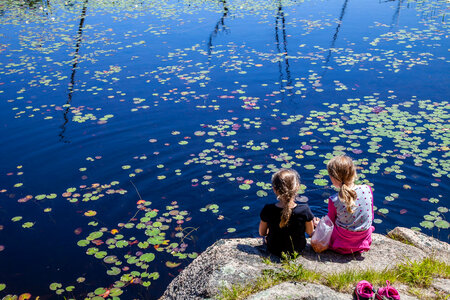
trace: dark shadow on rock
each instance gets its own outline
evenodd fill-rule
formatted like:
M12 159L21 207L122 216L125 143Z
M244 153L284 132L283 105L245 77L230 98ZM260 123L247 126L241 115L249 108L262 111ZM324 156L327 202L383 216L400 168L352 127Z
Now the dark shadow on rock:
M361 253L347 254L341 254L334 252L330 250L327 250L321 253L316 253L308 243L302 254L302 257L310 261L327 262L341 263L344 264L354 260L359 261L364 261L365 257Z
M264 244L262 245L252 246L244 244L239 244L235 247L240 251L248 254L252 254L260 256L260 257L269 259L273 263L280 263L281 259L277 256L273 255L267 250L267 246Z

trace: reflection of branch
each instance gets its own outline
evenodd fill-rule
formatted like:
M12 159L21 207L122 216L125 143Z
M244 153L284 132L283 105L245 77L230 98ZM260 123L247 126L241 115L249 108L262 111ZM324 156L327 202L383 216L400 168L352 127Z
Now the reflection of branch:
M286 26L285 21L285 17L282 5L281 0L279 0L278 10L275 21L275 35L277 50L279 54L284 56L284 69L286 77L287 84L289 87L292 83L289 62L288 58L287 41ZM282 68L282 63L279 59L278 64L280 76L280 83L282 89L283 85L284 76ZM280 38L279 27L281 24L281 35L283 42L283 48L284 52L281 52L280 43Z
M347 6L348 0L345 0L344 4L341 10L341 15L340 13L339 21L332 39L332 42L330 46L329 52L326 59L325 64L327 66L331 57L332 49L334 48L342 22L345 12Z
M78 63L79 55L79 51L82 39L83 27L85 19L87 7L88 0L85 0L83 6L82 12L81 13L76 42L75 51L72 68L71 79L68 89L68 99L66 103L67 107L63 115L64 119L64 123L61 127L62 130L59 135L60 136L60 140L64 140L65 137L64 134L66 130L66 125L69 121L67 116L70 109L70 104L72 100L73 91L74 91L75 76Z
M226 31L227 29L226 25L224 23L229 11L227 5L226 0L220 0L218 1L222 2L223 8L223 14L222 16L216 24L216 25L211 33L209 37L208 44L208 55L210 58L211 54L213 45L212 43L214 37L215 38L220 31Z
M180 243L183 243L185 238L186 238L193 232L198 230L199 228L200 227L193 228L195 227L187 227L182 230L183 233L186 229L194 228L193 229L183 236L183 237L180 241Z
M394 26L394 22L396 26L397 25L398 25L399 18L400 14L401 4L402 1L400 0L398 0L398 5L396 10L392 18L391 24L390 27L390 32Z

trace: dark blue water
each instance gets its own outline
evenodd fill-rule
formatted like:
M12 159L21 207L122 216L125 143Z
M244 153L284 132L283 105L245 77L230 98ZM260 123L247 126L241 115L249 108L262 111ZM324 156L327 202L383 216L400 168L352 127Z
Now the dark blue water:
M275 200L270 187L270 176L280 166L298 169L304 186L302 193L317 216L326 214L326 198L333 192L325 172L327 158L346 152L359 164L359 182L373 184L377 213L375 219L376 232L384 233L397 226L411 227L448 242L449 172L449 104L447 3L443 1L253 1L160 2L140 1L48 1L11 1L0 4L0 94L1 139L0 173L0 296L30 293L43 299L59 298L110 297L152 299L159 297L172 279L199 253L219 238L256 236L261 207Z

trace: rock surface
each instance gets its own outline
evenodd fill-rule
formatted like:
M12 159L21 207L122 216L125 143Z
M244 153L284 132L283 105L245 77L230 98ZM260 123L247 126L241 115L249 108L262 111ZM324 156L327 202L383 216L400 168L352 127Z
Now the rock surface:
M302 255L296 261L302 264L306 269L324 274L337 273L353 270L366 270L371 269L377 271L381 271L395 267L398 263L403 263L408 260L421 260L426 257L426 253L420 249L400 242L379 234L372 234L372 243L370 251L361 254L349 255L343 255L330 251L326 251L319 254L314 252L311 247L306 247Z
M432 256L437 259L450 265L450 245L447 243L438 240L434 238L417 231L402 227L396 227L387 234L396 238L401 239L411 244L425 252L427 255Z
M202 299L211 298L219 294L222 288L229 288L234 285L242 285L254 283L264 270L272 268L280 268L280 259L268 254L261 238L245 238L241 239L230 239L220 240L208 248L174 279L160 299ZM362 254L350 255L342 255L329 251L317 254L308 245L300 257L296 259L295 263L302 264L304 268L321 274L340 273L353 270L371 270L382 271L393 267L408 260L422 260L435 250L426 249L425 245L436 246L443 253L448 250L448 244L436 240L432 238L426 239L405 228L395 228L395 234L405 236L404 240L415 242L414 237L427 244L420 244L416 247L387 237L379 234L373 234L371 250ZM320 298L322 293L335 292L327 287L308 283L287 284L280 285L254 295L249 299L352 299L348 294L346 298L338 298L344 296L336 294L338 296ZM305 285L304 297L310 298L296 298L298 294L303 292ZM401 299L417 299L403 294ZM296 290L288 297L287 290ZM307 296L310 290L317 296ZM269 265L262 260L273 262ZM276 294L282 290L287 293ZM271 298L266 295L278 295ZM313 292L316 286L317 291Z
M303 299L314 300L328 300L332 299L337 300L351 300L352 296L334 291L328 287L322 285L310 283L289 282L285 282L253 295L246 300L283 300L287 299L292 300L299 300Z
M262 262L262 257L269 257L262 246L262 239L252 238L246 238L244 239L238 239L220 240L208 248L174 279L165 292L161 299L202 299L211 297L219 293L220 288L225 287L229 287L234 284L243 284L255 281L261 274L262 270L271 268Z
M432 285L435 289L440 291L448 295L450 295L450 279L446 279L438 278L433 281Z

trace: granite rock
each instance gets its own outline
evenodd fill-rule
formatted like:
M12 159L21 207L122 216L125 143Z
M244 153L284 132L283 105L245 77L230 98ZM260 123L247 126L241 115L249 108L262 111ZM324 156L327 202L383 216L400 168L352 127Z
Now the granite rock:
M167 288L161 299L206 299L216 297L222 288L228 288L235 285L243 285L255 283L265 269L281 269L280 259L268 253L260 238L243 238L241 239L226 239L220 240L208 248L174 279ZM378 234L373 234L371 250L362 254L348 255L343 255L328 251L318 254L313 251L308 245L301 256L296 259L295 263L302 264L305 269L314 271L322 274L339 273L349 271L366 270L370 269L378 271L387 270L407 261L420 261L439 250L445 255L449 245L405 228L397 228L392 231L406 239L409 244ZM250 299L269 299L267 295L274 295L280 299L326 299L321 297L322 293L329 293L330 288L309 283L287 283L253 295ZM305 298L288 298L297 294L299 287L306 287L304 292ZM404 294L408 289L401 290L402 299L417 299ZM288 290L295 290L294 295L288 296ZM327 299L342 299L341 295ZM310 291L314 294L311 297L307 296ZM443 281L437 284L444 284L448 283ZM418 242L417 246L410 245ZM315 295L314 288L318 288ZM279 296L276 291L280 291Z
M383 271L394 267L398 264L411 260L411 261L424 259L427 255L423 250L400 242L379 234L372 234L372 243L370 251L361 253L344 255L330 251L326 251L321 253L315 253L312 248L308 245L305 249L301 257L297 258L297 262L302 264L306 269L324 274L337 273L354 270L363 270L371 269L377 271Z
M312 300L327 300L331 299L338 300L351 300L353 296L346 294L340 293L333 290L328 287L322 285L310 283L290 282L285 282L278 285L272 287L266 290L262 291L247 298L247 300L301 300L305 299Z
M429 256L431 256L445 263L450 264L450 244L446 243L417 231L402 227L396 227L387 234L394 238L405 241L410 244L411 244L425 252Z

